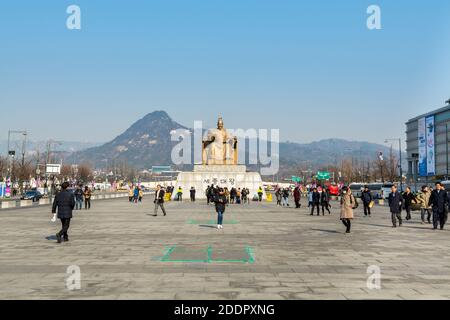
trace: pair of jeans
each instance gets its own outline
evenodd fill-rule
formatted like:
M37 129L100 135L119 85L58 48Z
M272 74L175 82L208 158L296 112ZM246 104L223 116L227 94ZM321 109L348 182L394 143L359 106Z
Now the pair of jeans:
M289 202L288 198L284 197L282 199L282 205L285 206L289 206Z
M423 208L421 210L421 218L422 222L425 222L425 213L427 213L427 221L430 222L431 222L431 209L427 209Z
M83 205L83 200L79 199L77 199L76 202L75 209L77 210L81 210Z
M439 223L440 228L443 229L445 225L446 221L447 223L448 213L446 212L441 212L437 210L433 210L433 228L436 229L437 229Z
M344 225L346 227L346 231L348 234L351 230L351 219L342 219L342 221Z
M221 225L223 224L223 217L224 213L219 211L218 212L218 217L217 221L218 223L216 224Z
M295 200L295 202L296 208L300 208L301 206L299 198L298 200Z
M165 217L166 213L165 208L164 209L164 204L162 203L156 202L155 205L154 214L157 215L158 208L160 207Z
M85 199L85 209L87 210L91 208L91 202L90 197L89 199Z
M64 237L65 240L68 240L68 230L70 226L70 218L62 218L61 220L62 228L58 234L60 235L58 236Z
M405 206L406 216L406 220L411 220L411 207L409 206Z
M397 225L397 219L399 222L400 227L402 224L402 220L401 213L391 213L391 217L393 225L395 228Z

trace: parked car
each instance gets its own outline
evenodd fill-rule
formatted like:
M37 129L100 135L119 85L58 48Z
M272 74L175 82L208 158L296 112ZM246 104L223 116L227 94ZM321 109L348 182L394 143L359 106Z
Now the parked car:
M383 184L381 183L372 183L368 185L368 188L371 193L373 198L376 199L382 199L382 194L383 194L382 190L383 188Z
M360 198L363 190L364 189L364 185L359 183L351 183L349 187L354 197Z
M21 200L33 200L31 201L36 202L40 200L43 196L39 191L33 190L35 191L27 191L23 196L22 194Z

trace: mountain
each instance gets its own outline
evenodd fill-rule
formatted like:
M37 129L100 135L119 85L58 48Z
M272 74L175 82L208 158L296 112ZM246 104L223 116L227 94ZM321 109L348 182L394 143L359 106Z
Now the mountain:
M162 111L156 111L147 115L143 118L139 120L123 133L110 142L100 146L73 153L67 160L72 163L88 162L97 167L103 167L110 165L114 162L119 163L125 162L129 165L139 168L148 168L154 165L162 165L171 164L171 151L176 142L172 142L170 132L177 129L188 129L170 118L166 112Z
M153 165L172 165L171 154L173 146L178 142L172 142L170 136L172 130L180 129L192 131L186 127L172 120L165 111L154 111L135 123L123 133L110 142L102 145L75 152L65 160L74 163L89 162L98 168L125 162L130 165L140 169L149 168ZM298 167L316 170L322 166L333 165L339 165L342 160L349 159L360 165L376 159L378 152L382 151L387 159L390 151L390 146L376 144L367 142L351 141L340 139L327 139L306 144L285 142L280 144L280 166L284 171ZM395 156L397 156L398 151L393 150ZM251 165L252 169L258 168Z

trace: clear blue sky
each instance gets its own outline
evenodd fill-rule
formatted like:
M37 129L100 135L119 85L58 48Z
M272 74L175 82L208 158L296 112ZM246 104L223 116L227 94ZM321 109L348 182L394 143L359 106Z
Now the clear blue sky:
M29 129L32 138L90 141L106 141L113 138L146 113L159 109L166 110L176 121L191 127L194 120L204 120L210 125L214 124L219 113L223 115L227 128L280 128L282 140L305 142L332 137L383 142L386 137L404 136L405 123L409 118L442 106L450 96L450 1L439 0L423 1L400 0L378 1L348 0L344 1L188 0L108 1L104 0L36 1L13 0L0 2L0 100L1 120L0 139L6 139L8 129ZM71 4L80 5L82 12L82 28L79 32L66 29L66 7ZM369 31L366 27L366 9L371 4L378 4L382 11L382 31Z

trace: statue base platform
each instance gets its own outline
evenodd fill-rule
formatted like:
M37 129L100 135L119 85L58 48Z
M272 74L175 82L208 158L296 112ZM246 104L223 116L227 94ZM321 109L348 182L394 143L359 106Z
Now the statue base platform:
M206 199L205 190L211 185L219 186L231 190L233 187L237 189L248 188L250 191L250 201L257 194L257 190L263 186L261 175L257 172L247 172L245 165L194 165L194 168L192 172L181 172L179 173L175 187L176 191L180 185L183 190L183 198L188 201L189 197L189 191L193 186L196 190L196 199ZM265 201L266 195L264 192L263 198Z

